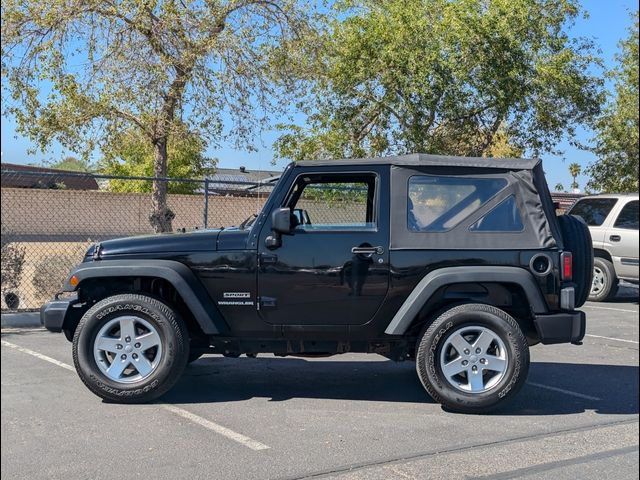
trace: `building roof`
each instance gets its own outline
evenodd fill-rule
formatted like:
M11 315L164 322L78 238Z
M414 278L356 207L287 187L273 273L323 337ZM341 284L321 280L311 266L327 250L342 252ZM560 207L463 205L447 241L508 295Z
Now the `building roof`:
M215 173L206 177L210 181L209 188L209 192L228 193L246 192L256 194L270 191L272 187L264 186L264 183L271 183L278 179L282 173L281 171L263 170L249 170L244 167L238 169L228 168L217 168Z
M214 174L206 176L210 181L219 181L224 182L233 181L256 182L264 181L281 175L282 171L266 170L251 170L241 167L239 169L229 168L217 168Z
M79 172L27 165L23 165L7 163L1 163L0 167L2 174L1 187L20 188L65 189L74 190L99 190L98 182L89 174L83 175Z
M540 159L496 158L445 156L416 153L406 155L353 159L327 160L318 160L298 162L298 165L306 166L327 165L358 165L375 164L409 166L431 166L485 168L493 168L511 170L532 170L540 163Z

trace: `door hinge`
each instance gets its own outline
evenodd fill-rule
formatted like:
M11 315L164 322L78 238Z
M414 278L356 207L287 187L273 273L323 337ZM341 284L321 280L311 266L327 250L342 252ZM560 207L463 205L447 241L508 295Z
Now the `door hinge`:
M268 307L273 308L277 307L277 299L273 297L266 297L262 296L264 297L258 297L257 305L258 309L258 310L263 307Z

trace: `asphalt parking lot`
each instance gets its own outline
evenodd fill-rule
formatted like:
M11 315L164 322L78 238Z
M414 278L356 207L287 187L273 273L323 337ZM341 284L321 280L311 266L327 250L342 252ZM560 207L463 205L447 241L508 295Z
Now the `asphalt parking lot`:
M298 478L392 479L425 478L638 478L638 289L627 288L615 302L585 305L589 328L583 345L533 346L529 380L514 402L497 414L478 416L452 414L431 401L421 388L412 363L394 363L373 355L348 354L324 359L275 358L270 356L233 359L207 355L188 367L179 384L157 404L128 406L104 403L85 388L73 370L70 345L62 336L39 329L2 329L1 478L214 478L235 479Z

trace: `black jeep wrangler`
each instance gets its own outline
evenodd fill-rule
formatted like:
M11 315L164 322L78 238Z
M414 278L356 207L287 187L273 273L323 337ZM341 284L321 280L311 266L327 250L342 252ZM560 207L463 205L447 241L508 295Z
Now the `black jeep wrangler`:
M151 401L173 387L187 363L206 353L254 356L265 351L280 356L318 356L352 352L376 353L397 361L414 360L419 378L429 395L453 411L482 413L512 397L525 382L529 366L529 345L580 342L585 334L585 315L579 308L589 293L593 260L589 230L578 218L556 215L539 160L462 158L417 154L387 158L293 163L286 168L259 215L237 227L103 241L89 249L83 262L69 275L63 292L41 309L41 320L49 331L62 332L73 342L73 360L80 377L90 390L107 400L126 403Z

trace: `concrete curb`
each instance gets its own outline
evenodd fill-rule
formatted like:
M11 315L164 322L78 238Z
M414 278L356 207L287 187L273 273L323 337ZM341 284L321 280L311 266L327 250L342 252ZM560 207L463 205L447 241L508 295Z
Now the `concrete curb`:
M1 327L28 328L41 327L39 312L26 312L22 313L1 313Z

